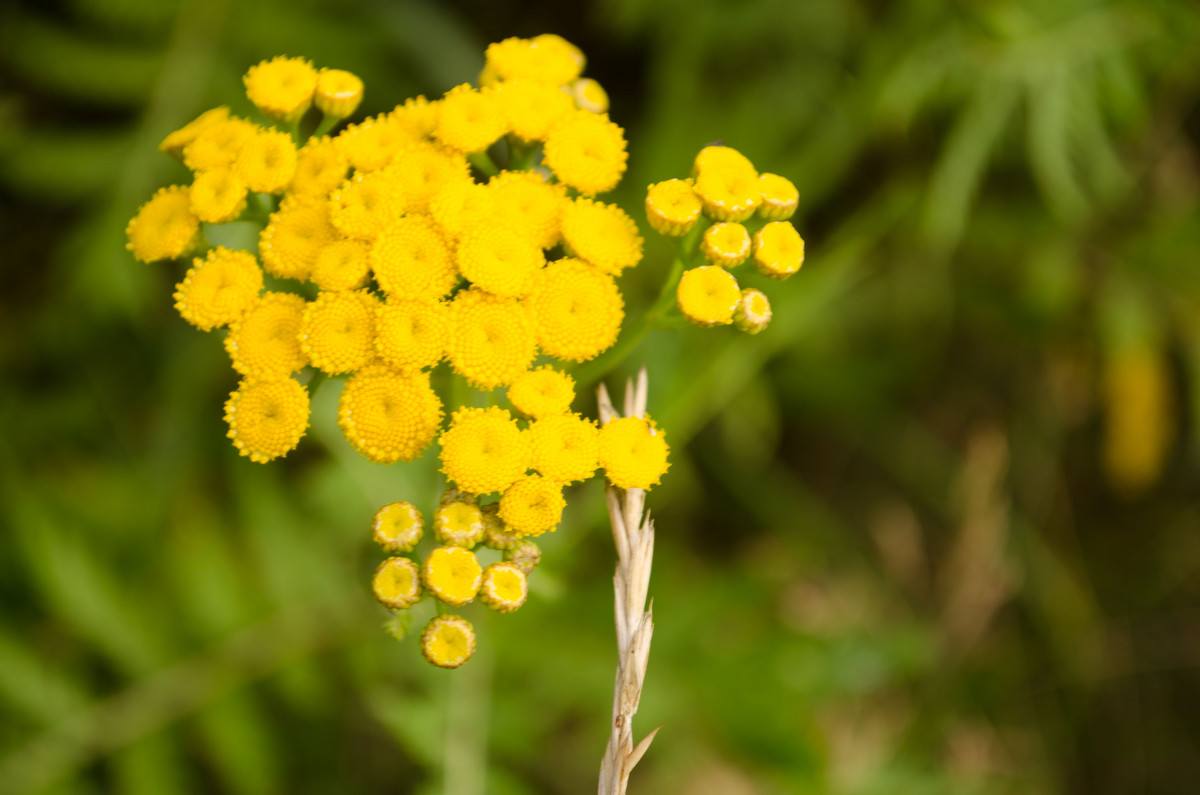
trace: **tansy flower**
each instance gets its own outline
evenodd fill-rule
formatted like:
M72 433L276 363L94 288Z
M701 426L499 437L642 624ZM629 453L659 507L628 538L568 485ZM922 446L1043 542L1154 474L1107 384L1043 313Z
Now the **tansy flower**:
M402 217L404 210L404 200L386 170L359 173L344 182L331 193L329 201L330 219L335 227L345 235L368 240L373 239Z
M242 147L234 164L234 169L251 190L262 193L281 193L294 178L297 161L297 152L290 135L277 131L260 130L248 139Z
M377 170L390 163L395 154L417 141L418 137L410 127L392 114L384 114L347 127L336 136L335 140L356 170L366 172Z
M432 367L438 363L444 355L450 332L450 305L441 301L434 303L422 301L391 300L378 309L375 349L381 360L399 370L419 369Z
M233 323L224 343L235 370L245 376L263 380L275 380L284 378L305 366L307 361L298 339L306 302L301 296L282 292L267 292L244 313L240 319Z
M548 478L561 483L571 483L585 480L592 476L598 465L598 441L599 431L594 422L575 414L564 413L540 418L528 429L532 452L532 468Z
M558 36L551 34L544 34L531 39L513 37L489 45L486 51L486 66L498 80L506 81L522 79L541 82L557 88L565 85L578 77L585 64L584 56L577 47Z
M347 380L339 399L338 422L344 436L356 450L373 462L387 464L415 459L434 439L442 418L441 402L431 388L428 374L422 372L398 373L377 365L361 369Z
M504 82L497 86L495 93L499 107L514 135L527 142L544 140L551 126L574 108L572 97L555 86L523 79L518 79Z
M268 224L259 235L259 251L265 270L276 276L301 280L309 278L317 257L324 247L339 237L337 231L330 222L327 204L318 200L297 196L288 196L282 203L280 209L271 215Z
M500 501L499 516L513 531L526 536L536 536L555 529L560 520L565 503L559 483L538 475L529 475L515 481L504 493Z
M732 268L744 262L751 252L751 238L745 227L739 223L729 222L717 222L704 231L701 244L701 250L707 260L713 264L726 268Z
M151 199L142 205L126 227L127 247L138 261L147 262L182 256L200 241L200 221L191 210L190 189L186 186L170 186L158 190Z
M376 316L379 301L367 290L323 292L305 308L299 339L303 350L313 365L329 374L340 374L358 370L373 358Z
M527 369L537 353L534 323L528 307L516 299L496 297L473 288L458 293L451 304L451 333L447 354L454 371L466 378L470 384L483 391L506 385Z
M767 223L754 235L754 258L757 269L764 275L778 279L786 279L800 268L804 260L804 242L792 224L785 221Z
M175 307L188 322L205 331L236 321L256 301L263 286L263 275L253 255L247 252L218 247L209 251L205 259L196 258L181 283L176 286Z
M533 171L503 171L486 183L495 200L495 206L502 226L520 228L526 232L538 248L545 249L551 248L560 241L560 221L563 208L568 202L564 185L546 182L542 175Z
M292 195L305 195L323 198L327 196L344 181L350 164L345 155L331 137L325 136L320 138L310 138L297 153L295 172L289 190Z
M407 214L428 213L430 201L441 189L452 182L471 183L469 164L463 155L440 149L431 144L422 144L409 147L397 153L391 163L384 170L387 179L392 183L401 211Z
M448 294L457 282L458 276L446 242L433 223L426 216L407 216L396 220L383 230L371 246L369 260L379 286L388 295L400 299L433 302Z
M753 335L758 333L767 327L772 317L772 311L767 296L760 291L752 288L746 288L741 291L741 299L734 314L734 324L740 330Z
M526 301L532 312L538 344L544 353L559 359L580 362L593 358L615 343L624 316L622 299L614 279L578 259L566 258L549 263L541 273L534 290Z
M479 507L473 503L461 500L452 500L441 505L434 514L434 526L437 539L440 544L448 546L456 546L471 549L482 540L485 532L482 513Z
M415 506L407 502L395 502L382 506L373 517L372 526L373 539L385 552L396 554L411 552L423 536L424 526L421 515Z
M487 87L476 89L468 84L461 84L445 94L441 102L437 127L434 131L435 137L448 147L466 153L482 151L508 131L508 121L500 106L494 90Z
M704 266L687 270L683 273L677 288L677 303L681 311L689 321L704 326L730 324L733 320L733 315L742 297L736 279L729 273L718 266Z
M758 212L758 216L768 221L782 221L790 218L797 208L799 195L796 186L789 180L779 175L768 173L764 173L759 176L758 184L762 199Z
M227 434L242 455L247 456L254 462L263 463L284 455L296 447L307 429L310 411L308 394L304 387L291 377L277 380L261 381L243 380L225 403L225 419L230 428Z
M498 562L490 565L484 570L479 595L480 600L489 608L499 613L511 613L523 605L528 595L528 585L526 573L516 564L505 562Z
M450 426L440 437L442 471L461 491L472 494L486 494L505 490L526 472L531 461L527 438L507 411L494 406L487 409L463 407L453 413Z
M571 83L567 90L577 108L594 113L605 113L609 108L609 99L607 93L598 82L590 78L580 78Z
M643 241L633 220L618 206L582 198L564 204L562 219L562 234L565 242L573 254L610 274L617 275L624 269L636 265L642 257Z
M198 171L232 165L246 142L258 131L257 125L234 116L204 127L183 149L184 164L193 171Z
M541 560L541 551L535 542L527 538L520 541L512 547L503 552L503 561L515 565L527 574L533 571Z
M422 655L431 663L439 667L451 669L459 667L472 656L476 645L476 638L473 628L467 620L455 615L446 614L435 617L428 623L422 633L420 643Z
M448 240L455 241L464 232L484 226L497 225L501 218L497 206L496 196L484 186L470 181L453 180L435 193L429 204L429 212Z
M660 234L677 237L684 235L694 227L702 212L702 204L695 192L691 180L672 179L650 185L647 190L645 205L647 219L653 229Z
M543 163L552 170L561 182L588 195L606 192L613 189L624 174L627 159L626 144L622 129L608 119L607 114L596 114L582 110L575 110L565 115L554 124L547 135L543 149Z
M422 576L425 585L438 600L453 606L461 606L473 601L478 591L482 577L482 569L475 555L470 550L457 546L442 546L433 550L427 557L423 565Z
M483 542L486 547L496 550L507 550L517 545L521 541L522 537L507 527L498 514L499 508L499 503L491 503L482 509L484 532Z
M508 399L521 414L530 417L538 418L553 414L561 414L568 411L575 396L575 381L570 375L554 369L548 364L520 374L508 388Z
M494 295L510 297L523 297L533 286L536 276L545 263L543 251L526 235L511 227L488 226L476 228L465 233L459 239L456 255L459 272L476 287Z
M693 177L697 177L706 170L732 169L757 174L756 170L751 161L734 148L720 145L710 145L701 149L693 160Z
M406 609L417 602L421 594L420 571L413 561L403 557L391 557L382 562L377 568L372 581L372 590L379 602L385 606L395 610Z
M365 241L349 239L332 241L320 249L314 262L310 278L321 290L332 291L355 289L361 285L369 274L370 266L368 258L369 246Z
M207 223L220 224L235 220L246 207L247 184L228 167L221 167L197 173L189 190L191 210L198 219Z
M348 117L354 113L362 99L364 89L363 80L346 70L322 68L318 74L314 95L314 101L318 109L325 115L340 119Z
M600 429L598 453L600 466L605 469L608 480L615 486L625 489L639 488L645 490L658 483L669 466L667 459L669 451L664 432L648 418L630 417L614 419Z
M214 124L227 120L230 114L229 107L222 106L204 112L194 120L183 127L167 135L158 146L159 151L177 157L182 157L182 149L192 141L203 131Z
M308 61L301 58L291 58L280 56L271 60L262 62L250 68L243 79L249 100L267 116L278 121L291 122L299 119L311 105L318 80L318 74Z
M702 202L705 214L716 220L736 222L744 221L752 216L762 200L757 172L732 167L708 167L701 171L695 181L695 190Z
M395 107L389 115L396 124L415 140L432 138L437 125L440 106L440 101L431 102L423 95L407 98L403 104Z

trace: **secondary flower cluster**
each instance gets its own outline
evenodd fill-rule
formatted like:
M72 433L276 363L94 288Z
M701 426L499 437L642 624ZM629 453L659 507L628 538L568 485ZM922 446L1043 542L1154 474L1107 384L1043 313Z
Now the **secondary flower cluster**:
M672 179L649 186L645 201L646 216L654 231L669 237L701 236L699 250L708 264L684 270L677 288L677 306L689 321L704 326L735 324L741 330L754 335L767 326L772 314L766 294L754 288L741 289L731 270L752 257L758 273L773 279L786 279L799 269L804 260L804 242L788 220L798 206L799 191L788 179L772 173L759 173L746 157L731 147L713 145L703 148L695 158L691 179ZM695 253L684 245L682 256L688 259Z

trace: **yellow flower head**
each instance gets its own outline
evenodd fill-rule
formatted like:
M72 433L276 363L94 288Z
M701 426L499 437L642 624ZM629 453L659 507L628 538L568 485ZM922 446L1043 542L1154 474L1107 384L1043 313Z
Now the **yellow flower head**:
M540 270L546 265L542 249L529 237L516 229L497 226L486 226L467 231L459 239L456 255L459 272L476 287L494 295L510 297L522 297L530 291Z
M372 526L373 539L386 552L393 554L401 554L411 552L422 538L424 531L424 526L421 514L413 504L406 502L395 502L382 506L373 517Z
M227 167L221 167L197 173L189 190L191 210L198 219L206 223L219 224L235 220L246 207L247 185L233 170Z
M308 393L305 388L291 377L277 380L261 381L243 380L225 403L225 420L229 426L228 436L242 456L248 456L253 462L264 463L284 455L296 447L308 428L310 410Z
M515 563L499 562L489 565L483 572L482 581L479 593L480 600L489 608L499 613L511 613L523 605L528 595L528 583L525 571Z
M791 217L798 206L799 195L796 186L789 180L779 175L768 173L762 173L759 178L759 187L762 198L758 211L759 217L769 221L782 221Z
M546 477L562 483L578 482L590 478L598 466L598 445L599 431L594 422L575 414L565 413L542 417L532 424L528 432L533 454L533 468Z
M428 213L430 202L438 192L451 183L471 183L470 168L465 156L441 149L432 144L412 145L396 155L392 162L385 169L388 178L394 187L394 195L398 198L402 211L407 214Z
M499 212L495 195L484 186L468 180L451 180L436 192L429 204L429 211L448 241L456 242L459 236L467 231L485 226L500 225L502 217Z
M331 222L344 235L361 239L372 240L400 219L404 212L404 200L386 170L362 172L345 181L331 193L328 205Z
M435 617L427 624L421 635L421 651L426 660L439 667L451 669L459 667L471 657L475 650L476 638L473 628L467 620L455 615L447 614Z
M319 75L309 62L303 59L280 56L271 60L262 62L250 68L243 79L249 100L267 116L278 121L291 122L299 119L311 106Z
M347 158L332 138L325 136L320 138L310 138L297 153L295 172L289 190L291 194L325 198L344 181L349 165Z
M292 181L295 174L297 162L297 151L290 135L278 131L260 130L248 139L242 147L234 164L234 170L252 191L263 193L281 193Z
M741 299L740 289L734 276L719 266L704 266L687 270L683 273L677 288L677 303L681 311L689 321L702 326L714 326L732 323L734 312Z
M373 359L377 307L380 302L367 290L323 292L305 308L299 337L302 348L313 365L329 374L341 374L357 370Z
M181 256L193 248L200 241L200 221L191 210L190 188L186 186L170 186L158 190L151 199L141 206L126 228L127 246L136 259L146 263Z
M484 507L482 511L484 530L483 544L488 548L496 550L506 550L514 547L521 541L522 537L510 529L499 516L499 502L494 502Z
M415 143L419 137L405 121L393 113L369 118L358 124L350 125L339 133L334 139L357 171L368 172L382 168L391 162L396 153Z
M701 149L694 159L693 168L693 177L697 177L706 170L734 169L756 174L756 169L748 158L734 148L720 145L710 145Z
M534 322L528 308L517 299L497 297L473 288L458 292L451 304L451 333L447 354L453 369L478 389L485 391L508 384L527 369L537 353Z
M554 414L561 414L570 410L570 405L575 396L575 383L573 377L548 365L544 365L519 375L508 388L508 399L519 412L528 417L538 418Z
M338 422L344 436L357 451L375 463L389 464L398 461L410 461L418 457L433 440L441 423L442 409L440 401L431 387L428 374L422 372L398 373L377 365L361 369L347 380L339 399Z
M340 119L345 118L353 114L362 100L364 89L363 81L355 75L345 70L322 68L318 74L314 96L315 104L323 114Z
M625 268L635 266L642 257L643 241L633 220L618 206L580 197L564 206L562 220L562 235L568 247L575 255L608 273L617 275Z
M523 79L502 82L496 89L498 105L514 135L527 142L544 140L553 124L574 108L572 97L555 86Z
M766 328L772 317L772 311L767 296L760 291L752 288L746 288L741 291L741 299L734 315L734 323L738 329L749 334L756 334Z
M377 568L372 581L372 589L379 602L385 606L394 610L405 609L416 603L421 595L420 573L418 567L412 560L402 557L391 557L382 562Z
M527 301L534 319L538 344L544 353L559 359L580 362L591 359L610 347L616 340L624 316L622 299L614 279L578 259L567 258L548 263Z
M477 90L468 84L462 84L447 92L441 102L437 127L434 132L436 138L451 149L466 153L480 152L508 132L508 120L500 105L494 89L486 87Z
M694 227L702 212L702 203L693 188L692 180L673 179L653 184L648 187L645 203L646 217L652 228L659 234L678 237L684 235Z
M438 123L440 101L431 102L423 95L407 98L402 105L396 106L390 115L398 125L416 139L427 139L432 138Z
M206 111L188 124L166 136L158 147L159 151L177 157L182 157L183 148L197 137L202 131L219 122L227 120L230 114L229 107L222 106Z
M609 99L607 94L600 83L590 78L580 78L570 84L568 91L575 104L579 109L598 114L607 112L609 108Z
M669 467L667 459L669 451L664 432L649 418L629 417L613 419L600 430L598 453L600 466L605 469L608 480L615 486L625 489L639 488L647 489L659 483L661 477Z
M762 198L756 171L731 167L707 167L696 177L695 190L702 202L705 214L718 221L742 222L751 217L761 202Z
M481 510L475 503L460 500L452 500L441 505L435 513L434 522L435 531L438 542L443 545L461 547L470 549L476 546L483 539L485 530Z
M503 560L516 566L527 574L531 573L541 560L541 551L535 542L527 538L520 541L512 547L504 551Z
M495 206L502 226L524 230L538 248L545 249L551 248L558 243L561 237L561 217L564 206L568 203L564 186L546 181L541 174L533 171L503 171L488 182L487 187L495 199Z
M384 292L397 299L434 302L448 294L457 282L458 276L446 242L430 219L424 216L406 216L395 221L382 231L372 245L369 260L377 282Z
M551 128L544 143L544 162L555 174L561 182L587 195L606 192L613 189L624 174L627 160L626 143L622 129L610 120L606 114L597 114L582 110L574 110L560 118Z
M450 426L440 437L442 473L463 492L474 494L486 494L505 490L526 472L530 463L530 453L527 438L507 411L494 406L487 409L463 407L453 413Z
M306 302L301 296L282 292L267 292L247 310L239 320L233 323L224 344L231 358L233 366L242 375L261 380L275 380L284 378L304 367L307 361L298 339Z
M442 546L433 550L426 559L423 566L422 577L427 588L439 601L454 606L461 606L473 601L479 589L482 577L482 569L474 553L467 549L459 546Z
M196 258L181 283L176 286L175 307L188 322L205 331L232 323L238 319L256 302L263 287L262 271L253 255L247 252L218 247L209 251L205 259Z
M522 79L544 83L556 88L566 85L578 77L585 64L584 56L577 47L558 36L551 34L544 34L530 39L512 37L489 45L486 51L486 67L498 80L509 81Z
M309 279L317 257L323 248L338 237L337 231L330 222L327 204L314 199L299 197L289 197L283 201L279 210L272 214L268 223L259 236L259 252L265 269L275 276L300 280Z
M751 252L751 239L749 233L743 225L735 222L717 222L704 231L701 246L701 250L707 260L713 264L726 268L732 268L744 262Z
M350 290L359 287L366 279L370 270L368 245L365 241L348 239L334 241L325 245L318 252L309 278L322 290L329 291Z
M538 475L529 475L515 481L504 493L500 500L499 517L515 532L524 536L536 536L555 529L561 518L562 511L566 504L560 483Z
M448 303L404 300L391 300L379 308L377 321L376 352L382 360L398 370L411 370L434 367L444 355L450 332L450 308Z
M200 131L193 140L184 146L182 154L185 165L193 171L198 171L233 165L245 143L259 130L258 126L246 120L234 116L209 125Z
M754 261L759 272L771 278L786 279L800 268L804 260L804 241L790 222L780 221L766 224L754 235Z

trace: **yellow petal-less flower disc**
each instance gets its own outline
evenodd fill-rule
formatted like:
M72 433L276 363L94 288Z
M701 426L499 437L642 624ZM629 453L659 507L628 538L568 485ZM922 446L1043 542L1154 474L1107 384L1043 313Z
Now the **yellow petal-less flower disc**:
M289 190L291 194L325 198L345 180L350 165L345 155L333 139L325 136L320 138L310 138L298 152L295 171Z
M742 297L734 316L734 323L738 329L752 335L758 333L767 327L772 317L772 311L767 296L760 291L752 288L746 288L741 291Z
M752 247L751 239L748 231L743 225L733 222L717 222L704 231L701 244L701 250L707 260L713 264L726 268L731 268L741 264L749 257Z
M158 146L159 151L177 157L182 157L183 148L197 137L202 131L215 124L227 120L231 114L228 107L222 106L204 112L194 120L183 127L167 135Z
M394 108L390 115L399 126L415 139L431 139L437 126L440 106L440 101L431 102L423 95L407 98L403 104Z
M503 171L488 182L487 188L493 194L501 226L522 229L534 242L538 248L547 249L557 244L561 238L561 217L564 206L568 203L564 186L546 181L541 174L531 171Z
M339 400L338 421L344 436L357 451L375 463L389 464L398 461L410 461L419 456L435 437L442 419L442 409L440 401L430 385L428 373L421 372L399 373L377 365L361 369L347 380Z
M363 81L357 76L345 70L323 68L319 71L314 96L314 101L318 109L325 115L340 119L345 118L353 114L361 102L364 91Z
M501 551L513 548L521 542L522 537L507 527L499 516L499 503L491 503L483 508L484 537L483 542L487 548Z
M428 214L430 201L445 186L452 183L471 183L470 167L465 157L459 153L453 153L430 144L412 146L396 154L393 160L384 170L393 186L401 211L407 214Z
M278 380L256 381L244 379L225 404L225 419L230 428L227 434L242 456L247 456L254 462L263 463L282 456L294 449L307 430L310 411L308 394L305 388L291 377Z
M650 185L647 190L645 208L648 221L653 229L660 234L677 237L684 235L694 227L702 213L703 205L694 190L692 180L672 179Z
M234 164L234 169L252 191L263 193L280 193L293 181L297 162L297 151L290 135L279 131L261 130L249 138L242 147Z
M451 669L459 667L473 655L476 645L476 637L472 626L467 620L455 615L446 614L434 618L427 624L422 633L420 645L422 654L431 664L443 668Z
M424 216L406 216L395 221L380 233L370 248L369 261L380 288L392 298L435 302L450 292L458 280L458 275L446 241L430 219Z
M451 331L447 354L454 371L465 378L473 386L483 391L506 385L529 368L537 353L534 320L527 306L517 299L497 297L473 288L458 292L451 304Z
M759 187L762 197L762 202L758 209L758 215L766 221L785 221L793 215L798 206L799 195L796 186L789 180L782 176L770 173L762 173L759 178Z
M561 182L587 195L607 192L617 185L624 173L627 161L626 143L622 129L610 120L606 114L597 114L582 110L574 110L561 118L552 126L545 140L543 161L555 174Z
M561 483L579 482L590 478L598 466L598 445L599 431L594 422L579 415L566 413L542 417L532 424L528 431L533 457L532 468L548 478Z
M448 546L456 546L471 549L483 540L485 530L482 512L476 504L461 500L452 500L440 506L435 513L434 521L435 533L439 543Z
M464 233L459 239L456 255L459 272L476 287L494 295L509 297L522 297L532 289L537 275L546 262L543 251L530 237L512 228L491 226L478 228Z
M619 275L622 270L636 265L642 257L643 241L632 218L617 206L582 198L564 204L562 219L562 235L571 253L607 273Z
M416 143L420 137L405 121L394 113L369 118L357 124L349 125L334 138L340 148L357 171L365 173L381 169L390 163L397 153Z
M243 78L247 95L251 102L269 117L278 121L290 122L298 119L311 107L318 80L318 73L305 59L280 56L251 67Z
M242 375L262 380L276 380L284 378L308 364L298 339L306 302L301 296L289 293L267 292L233 324L225 341L225 347L231 358L233 366Z
M149 262L182 256L193 248L200 240L200 221L191 210L190 190L188 186L170 186L158 190L151 199L141 206L126 228L127 248L140 261Z
M347 373L360 369L373 359L377 308L380 302L367 290L323 292L305 307L299 339L303 350L313 365L331 375Z
M544 365L521 374L513 381L508 390L508 399L516 410L527 417L539 418L549 415L567 413L575 396L575 382L571 376L548 365Z
M720 145L710 145L701 149L696 156L693 163L693 177L697 177L706 170L734 169L757 175L757 172L752 162L744 155L732 147Z
M480 600L489 608L499 613L511 613L523 605L528 595L528 585L526 572L515 564L506 562L496 562L484 569L479 595Z
M404 212L405 202L386 170L359 173L344 182L330 194L329 211L331 222L343 235L360 239L372 240L399 220Z
M804 241L790 222L780 221L766 224L754 235L754 261L759 272L771 278L786 279L797 271L803 265L805 250Z
M246 207L247 185L233 170L227 167L221 167L197 173L190 188L190 206L194 215L205 223L220 224L235 220Z
M605 469L608 480L617 487L627 489L637 488L647 489L659 483L661 476L670 468L667 460L669 451L664 432L648 418L630 417L614 419L600 429L598 453L600 466Z
M567 91L574 101L577 108L598 114L607 112L609 108L609 97L601 84L590 78L580 78L571 83Z
M258 126L244 119L232 117L209 125L199 132L194 139L184 146L182 153L184 164L193 171L200 171L214 168L232 166L245 143L259 130Z
M502 82L496 89L498 105L514 135L527 142L540 141L545 139L552 125L574 108L571 96L554 86L523 79Z
M412 560L402 557L391 557L382 562L377 568L372 581L372 590L378 601L385 606L395 610L406 609L417 602L421 594L421 581L419 569Z
M373 540L386 552L393 554L402 554L412 551L421 539L424 532L424 524L421 514L413 504L406 502L395 502L382 506L373 517L372 530Z
M502 218L498 209L496 196L484 186L468 180L452 180L435 193L429 204L429 212L448 241L455 242L462 233L484 226L498 225Z
M526 301L532 311L538 344L543 352L558 359L579 362L590 360L613 345L617 338L624 315L621 295L613 278L578 259L566 258L549 263L543 270L533 292Z
M508 131L508 120L500 105L494 89L486 87L478 90L466 83L452 89L444 95L440 107L437 127L434 132L435 137L449 148L466 153L478 152L484 150Z
M762 201L757 172L730 167L710 167L701 171L695 182L695 190L702 202L705 214L717 221L741 222L751 217Z
M247 252L218 247L209 251L204 260L196 258L181 283L176 286L175 307L188 322L205 331L227 325L237 320L256 302L263 287L262 271L253 255Z
M574 45L554 34L544 34L530 39L513 37L489 45L486 51L486 67L499 81L526 80L540 82L556 88L566 85L577 78L585 65L585 60L581 51Z
M515 532L524 536L536 536L556 529L566 504L562 494L562 484L539 475L529 475L517 480L504 492L499 503L499 517Z
M330 222L327 204L316 199L298 196L289 196L283 201L279 210L272 214L268 223L259 236L259 253L266 271L278 277L304 280L309 278L318 255L324 247L338 238L338 232Z
M449 304L444 302L433 303L421 301L389 300L378 312L375 347L380 359L398 370L411 370L434 367L444 355L449 340L451 319Z
M463 407L453 413L450 426L440 437L442 473L462 491L471 494L486 494L505 490L526 472L530 463L530 451L527 438L507 411L494 406L487 409Z
M729 272L718 266L704 266L684 271L677 288L677 305L689 321L702 326L714 326L732 323L735 311L741 299L741 293L736 279Z
M333 241L321 248L317 255L309 278L322 290L333 291L356 289L361 286L370 273L369 254L369 246L365 241L350 239Z
M465 548L457 546L442 546L435 549L427 556L422 569L422 578L426 587L439 601L454 606L461 606L473 601L479 589L482 577L482 569L474 553Z

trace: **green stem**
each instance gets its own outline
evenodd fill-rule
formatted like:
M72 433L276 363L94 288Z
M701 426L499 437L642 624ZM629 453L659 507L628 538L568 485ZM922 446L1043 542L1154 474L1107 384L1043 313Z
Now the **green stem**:
M310 401L317 391L327 378L326 372L319 370L315 370L308 383L308 393L309 391Z
M342 119L338 117L325 114L311 135L310 138L319 138L329 133Z
M526 144L511 134L508 139L509 155L508 170L512 171L523 170L528 170L532 167L538 148L535 142Z
M499 169L486 151L481 151L474 153L468 154L467 159L469 163L487 177L491 177L499 174Z
M446 701L446 731L444 736L443 795L484 795L486 786L487 756L486 742L493 660L484 642L480 642L479 647L472 659L461 668L448 673ZM477 631L481 630L482 621L477 621Z

